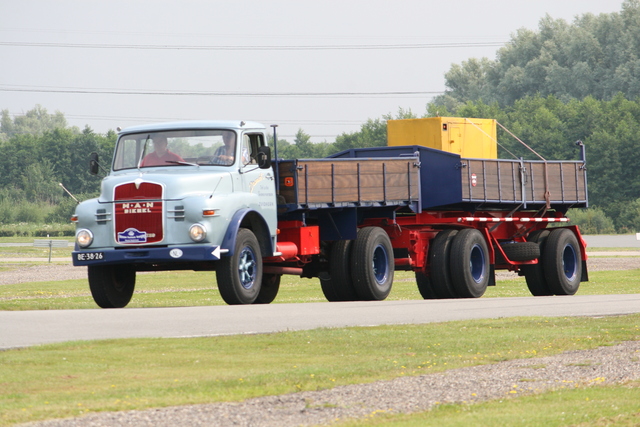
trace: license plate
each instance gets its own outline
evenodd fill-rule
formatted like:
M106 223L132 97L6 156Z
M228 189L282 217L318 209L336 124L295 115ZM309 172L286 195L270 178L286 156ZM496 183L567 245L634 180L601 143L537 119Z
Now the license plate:
M102 252L85 252L81 253L77 253L76 256L76 260L79 261L85 261L100 260L104 259L104 253Z

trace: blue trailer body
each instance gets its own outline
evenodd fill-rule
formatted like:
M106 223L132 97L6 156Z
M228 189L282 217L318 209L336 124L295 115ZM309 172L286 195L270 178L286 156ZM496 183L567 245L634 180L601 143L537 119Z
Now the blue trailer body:
M454 205L462 202L462 183L460 170L461 159L459 155L421 146L413 145L411 146L400 146L352 149L347 150L334 154L330 158L373 158L414 156L418 158L420 163L420 181L421 209L427 209L438 206Z
M352 158L380 158L410 156L416 156L420 162L421 209L460 209L472 212L480 208L486 209L509 210L516 208L535 210L544 208L556 210L565 213L569 208L588 207L587 182L585 161L562 161L487 159L477 159L463 158L456 154L416 145L352 149L343 151L330 156L337 159Z

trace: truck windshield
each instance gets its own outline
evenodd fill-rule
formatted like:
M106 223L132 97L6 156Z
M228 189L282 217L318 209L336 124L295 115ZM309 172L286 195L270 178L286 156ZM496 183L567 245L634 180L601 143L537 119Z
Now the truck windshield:
M236 136L235 132L228 130L182 130L178 131L169 131L123 135L119 138L115 153L113 168L115 170L164 166L173 167L178 167L190 164L228 166L233 165L235 158L235 148Z

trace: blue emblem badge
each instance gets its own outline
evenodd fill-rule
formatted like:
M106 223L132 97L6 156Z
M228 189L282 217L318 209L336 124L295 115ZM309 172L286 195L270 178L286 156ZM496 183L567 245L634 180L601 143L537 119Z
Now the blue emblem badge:
M117 237L118 243L128 244L137 243L147 243L147 233L143 231L140 231L134 228L129 228L124 231L117 233Z

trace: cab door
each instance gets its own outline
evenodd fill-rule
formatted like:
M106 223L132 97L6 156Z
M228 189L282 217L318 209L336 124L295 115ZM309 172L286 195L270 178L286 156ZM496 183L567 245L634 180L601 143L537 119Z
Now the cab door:
M275 236L277 225L277 209L275 191L275 182L273 169L259 169L257 158L259 147L266 145L266 140L264 134L260 132L247 132L242 134L239 155L240 174L242 183L243 191L248 194L248 200L250 200L250 207L260 212L267 222L272 236Z

